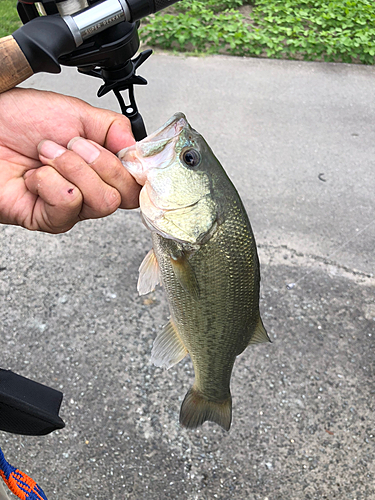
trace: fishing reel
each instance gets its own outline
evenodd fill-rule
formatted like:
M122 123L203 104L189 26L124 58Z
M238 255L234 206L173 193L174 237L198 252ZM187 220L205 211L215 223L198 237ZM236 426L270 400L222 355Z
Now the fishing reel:
M135 72L151 54L152 50L146 50L133 59L140 46L138 32L139 20L173 4L179 0L18 0L17 5L18 14L24 25L12 35L24 54L34 73L41 71L53 73L61 72L61 65L78 67L78 72L103 79L103 83L98 92L98 98L113 90L120 105L122 113L129 118L136 140L141 140L147 135L142 118L138 111L134 95L134 85L144 85L148 82ZM121 91L128 91L128 103L122 98Z

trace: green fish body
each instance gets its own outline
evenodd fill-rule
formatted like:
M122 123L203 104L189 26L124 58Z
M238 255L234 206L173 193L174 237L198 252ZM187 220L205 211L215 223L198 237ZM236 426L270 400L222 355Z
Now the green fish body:
M202 136L190 127L183 114L177 113L159 130L136 145L121 151L119 155L125 166L143 186L140 197L140 203L143 220L152 233L153 247L141 265L138 289L140 294L149 293L160 282L165 289L171 314L170 320L154 341L151 360L157 366L169 368L189 354L194 365L195 379L181 406L180 423L187 428L196 428L207 420L216 422L228 431L231 424L231 407L230 379L236 357L244 351L249 344L270 341L259 314L259 286L260 280L259 263L254 237L245 209L235 188Z

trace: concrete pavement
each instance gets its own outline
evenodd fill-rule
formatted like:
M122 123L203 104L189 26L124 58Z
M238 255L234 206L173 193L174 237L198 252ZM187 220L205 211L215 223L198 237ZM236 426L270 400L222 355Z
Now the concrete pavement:
M166 372L149 365L152 341L169 314L161 289L145 299L136 296L137 269L150 245L149 233L142 226L137 212L118 212L107 219L83 222L65 235L52 236L7 226L0 227L0 337L2 341L1 366L62 390L65 396L61 413L67 428L42 439L0 434L0 444L8 459L39 482L50 499L208 499L290 500L313 499L375 499L374 356L375 316L374 240L375 145L375 67L220 57L188 58L158 54L149 59L139 73L150 81L147 87L136 88L137 103L150 133L178 110L184 112L193 126L202 133L234 181L248 210L259 249L262 274L262 316L274 343L250 348L238 358L232 378L233 424L229 434L210 423L193 432L179 428L178 410L192 379L192 366L188 359ZM98 81L65 68L61 75L36 75L23 85L79 96L92 104L117 110L117 102L110 96L97 100ZM290 291L285 288L287 283L297 283Z

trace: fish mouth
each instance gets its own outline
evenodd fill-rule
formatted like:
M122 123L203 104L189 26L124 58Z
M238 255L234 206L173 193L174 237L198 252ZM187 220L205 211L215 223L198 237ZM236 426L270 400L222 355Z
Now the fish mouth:
M120 150L117 154L124 166L132 176L133 175L139 184L144 185L147 177L147 171L151 168L162 168L168 165L173 155L175 145L182 131L189 126L186 118L184 114L180 112L173 115L167 122L154 132L142 140L129 147Z
M172 139L178 136L181 132L188 124L186 117L182 112L178 112L171 117L168 121L153 133L148 136L137 144L142 144L152 142L170 141Z

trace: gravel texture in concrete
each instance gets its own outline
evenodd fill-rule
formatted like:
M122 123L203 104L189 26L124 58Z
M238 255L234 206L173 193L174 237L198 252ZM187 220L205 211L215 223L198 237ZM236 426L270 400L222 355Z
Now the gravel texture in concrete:
M249 214L259 249L262 275L261 306L263 321L274 343L250 347L237 359L232 377L233 421L229 434L210 422L194 432L183 429L178 424L179 407L194 377L189 358L166 372L149 363L152 341L169 314L162 290L139 298L136 289L138 267L150 247L150 234L141 224L138 211L119 211L106 219L82 222L65 235L48 235L8 226L0 226L0 316L1 366L61 390L65 393L61 413L67 428L40 439L0 433L0 445L9 461L39 482L50 500L96 499L273 500L331 499L346 500L375 499L374 353L375 315L374 240L375 67L229 58L225 57L187 58L158 54L146 62L140 73L150 81L147 87L136 89L139 106L151 133L176 111L184 111L193 126L204 135L239 190ZM119 109L111 96L99 100L94 96L99 82L67 68L60 76L37 75L23 85L66 93L89 100L93 105Z

